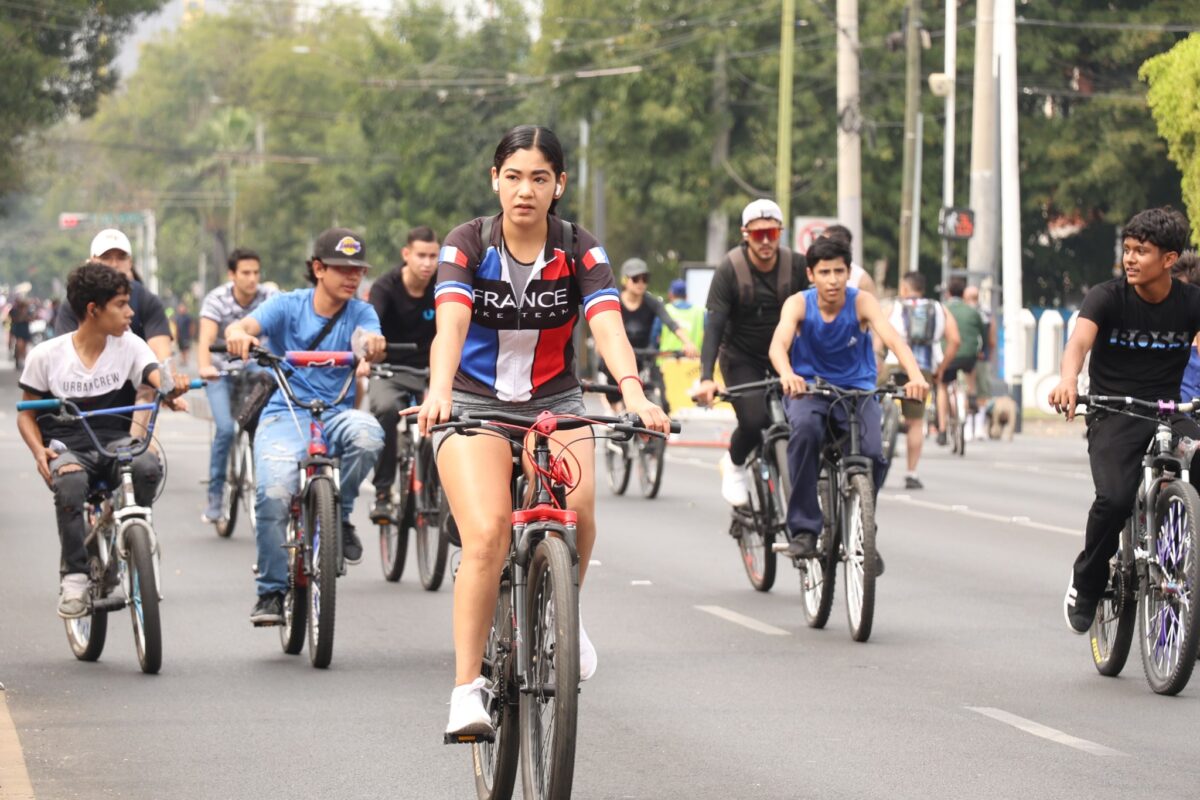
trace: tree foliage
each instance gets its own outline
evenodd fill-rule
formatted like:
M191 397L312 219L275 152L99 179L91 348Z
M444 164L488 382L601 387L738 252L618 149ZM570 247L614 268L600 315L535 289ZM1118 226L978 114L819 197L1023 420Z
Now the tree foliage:
M1194 34L1167 52L1150 59L1143 65L1140 74L1150 85L1148 100L1160 133L1168 145L1168 154L1181 171L1183 197L1191 216L1193 244L1200 246L1200 34Z

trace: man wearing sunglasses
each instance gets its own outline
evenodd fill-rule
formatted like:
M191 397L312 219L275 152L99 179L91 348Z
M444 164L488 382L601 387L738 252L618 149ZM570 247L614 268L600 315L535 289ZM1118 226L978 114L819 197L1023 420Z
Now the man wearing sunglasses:
M747 205L742 213L742 242L728 253L713 277L708 296L701 365L701 383L694 398L701 404L711 404L719 387L712 377L718 357L723 378L727 386L756 381L776 375L768 356L771 340L780 318L780 309L790 295L804 288L807 271L803 257L779 245L784 224L782 211L774 201L760 198ZM732 505L745 505L749 498L743 464L762 438L762 432L769 422L764 394L746 394L733 401L738 424L731 437L729 450L720 462L723 497Z

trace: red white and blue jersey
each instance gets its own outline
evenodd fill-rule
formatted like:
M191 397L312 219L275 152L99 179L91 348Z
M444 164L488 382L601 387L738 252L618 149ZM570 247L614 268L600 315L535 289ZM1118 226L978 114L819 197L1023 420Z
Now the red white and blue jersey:
M514 403L562 392L577 386L572 335L581 305L588 320L605 311L620 312L619 295L607 254L591 234L578 226L574 248L579 263L571 264L567 252L573 244L563 241L563 228L557 217L549 216L548 239L534 266L522 296L517 298L502 247L502 215L494 216L490 242L481 242L484 217L457 226L447 237L440 253L435 298L437 306L449 302L463 303L472 309L472 317L453 388Z

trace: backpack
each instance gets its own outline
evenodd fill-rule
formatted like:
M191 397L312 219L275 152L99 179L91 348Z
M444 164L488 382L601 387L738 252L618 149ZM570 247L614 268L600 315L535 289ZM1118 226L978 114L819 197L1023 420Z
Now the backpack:
M743 248L739 245L726 254L733 266L739 290L739 302L747 306L753 305L754 299L754 286L752 268L747 259ZM781 246L778 251L777 262L777 296L780 304L790 296L793 261L792 250Z
M930 345L934 343L937 325L937 310L935 302L929 299L919 298L919 299L902 301L901 309L909 345Z

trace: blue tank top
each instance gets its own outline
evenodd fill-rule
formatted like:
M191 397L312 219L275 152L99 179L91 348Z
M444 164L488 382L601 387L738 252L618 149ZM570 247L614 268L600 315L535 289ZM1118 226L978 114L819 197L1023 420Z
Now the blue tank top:
M822 318L818 306L817 290L813 288L804 291L805 313L798 336L794 339L790 354L792 367L796 374L808 381L818 377L840 388L868 390L876 387L876 362L869 331L862 331L856 308L857 289L847 287L845 304L833 321L825 322Z

